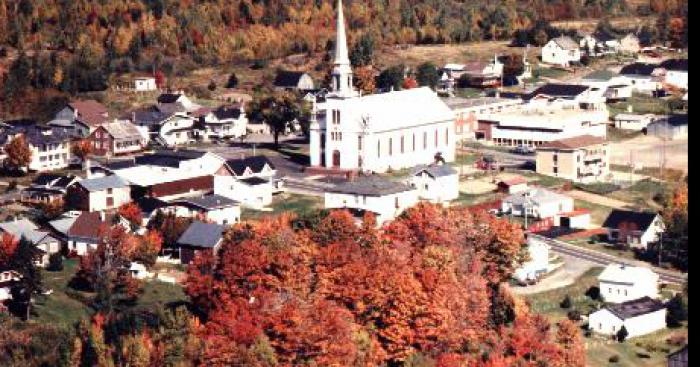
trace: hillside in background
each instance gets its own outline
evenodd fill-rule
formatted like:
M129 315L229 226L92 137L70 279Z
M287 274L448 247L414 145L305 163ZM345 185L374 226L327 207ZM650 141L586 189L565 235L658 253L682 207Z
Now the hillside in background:
M148 72L160 71L168 77L182 77L201 67L253 63L265 68L269 61L293 54L319 54L332 49L336 0L108 0L101 1L76 0L0 0L0 112L21 112L21 106L44 97L26 96L27 91L52 89L66 95L107 89L110 76L137 71ZM480 1L444 0L345 0L345 4L351 48L368 45L377 49L390 45L421 44L445 44L487 40L510 40L520 31L530 29L541 23L620 17L657 15L663 13L682 17L688 0L486 0ZM25 54L26 60L16 60Z

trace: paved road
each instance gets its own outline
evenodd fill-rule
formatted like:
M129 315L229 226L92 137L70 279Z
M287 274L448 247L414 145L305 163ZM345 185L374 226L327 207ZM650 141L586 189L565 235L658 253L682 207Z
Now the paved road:
M687 281L687 274L655 267L645 262L627 259L611 255L597 251L583 248L553 239L547 239L543 238L550 246L553 251L559 254L570 256L588 261L602 266L606 266L612 263L624 263L638 266L642 266L650 268L659 275L661 281L669 284L682 285Z

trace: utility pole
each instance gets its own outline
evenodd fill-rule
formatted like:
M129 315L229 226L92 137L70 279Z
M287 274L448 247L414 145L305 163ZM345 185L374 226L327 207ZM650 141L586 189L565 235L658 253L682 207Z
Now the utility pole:
M659 243L658 256L658 266L661 267L662 263L662 259L663 241L663 232L661 232L660 235Z

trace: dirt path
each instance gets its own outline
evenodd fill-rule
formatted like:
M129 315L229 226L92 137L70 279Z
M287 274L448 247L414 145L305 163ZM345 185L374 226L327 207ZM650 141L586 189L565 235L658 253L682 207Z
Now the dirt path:
M586 201L591 203L608 207L616 209L623 209L631 205L629 203L604 196L590 193L578 190L573 190L566 193L567 195L579 200Z
M568 286L572 284L587 271L595 265L591 262L564 255L559 255L564 261L564 265L539 282L538 284L532 286L522 287L515 286L511 288L514 293L523 295L540 293Z

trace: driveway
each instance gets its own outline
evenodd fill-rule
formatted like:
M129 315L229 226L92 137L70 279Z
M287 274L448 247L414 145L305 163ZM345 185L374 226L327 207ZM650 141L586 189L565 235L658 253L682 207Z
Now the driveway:
M583 274L596 265L592 262L585 260L576 258L572 256L560 254L559 256L564 260L564 265L550 274L535 285L524 287L514 286L510 289L516 294L526 295L540 293L555 289L562 288L570 285L577 281Z

